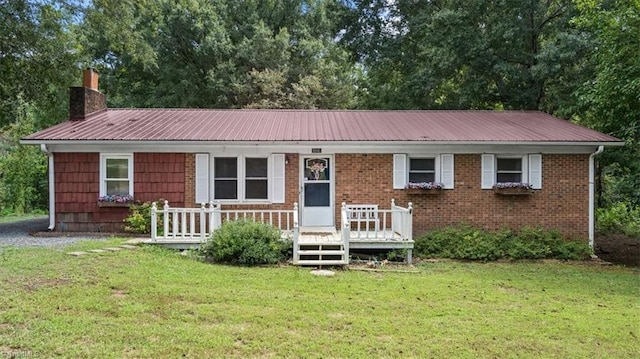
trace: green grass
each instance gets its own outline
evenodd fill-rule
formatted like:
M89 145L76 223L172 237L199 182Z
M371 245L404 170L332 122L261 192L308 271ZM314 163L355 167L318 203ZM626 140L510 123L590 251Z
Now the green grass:
M48 218L48 214L25 214L23 215L6 215L0 216L0 223L8 223L31 219L41 219Z
M120 240L106 242L87 242L63 249L39 248L0 248L0 357L23 354L46 357L154 358L163 357L235 357L376 358L380 357L503 358L582 358L587 357L626 358L639 356L640 290L638 272L627 268L558 263L474 263L444 262L419 265L417 273L338 271L335 277L310 276L309 269L290 267L234 267L202 263L166 250L151 248L73 257L67 251L102 247L117 244Z

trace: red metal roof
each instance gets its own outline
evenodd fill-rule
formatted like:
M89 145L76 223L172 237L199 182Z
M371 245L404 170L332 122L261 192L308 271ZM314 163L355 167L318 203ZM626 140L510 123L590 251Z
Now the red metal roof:
M225 110L203 109L108 109L91 115L82 121L67 121L24 138L28 142L52 141L56 142L101 140L130 141L272 141L280 142L301 141L404 141L435 142L620 142L615 138L538 111L356 111L324 110Z

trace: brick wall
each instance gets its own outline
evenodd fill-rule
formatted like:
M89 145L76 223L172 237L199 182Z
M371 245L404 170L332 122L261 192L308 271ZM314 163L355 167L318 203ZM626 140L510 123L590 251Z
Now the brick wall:
M505 226L516 228L527 226L543 226L549 229L557 229L567 236L582 238L588 238L588 155L543 155L543 188L530 196L498 196L491 190L481 190L481 170L480 155L455 155L455 189L442 191L435 195L408 195L402 190L393 190L393 163L392 154L338 154L335 159L336 167L336 217L339 221L339 206L340 202L355 203L377 203L382 208L389 208L391 199L395 199L398 205L405 206L412 201L414 208L414 235L418 235L426 230L464 223L494 231Z
M129 213L129 207L98 207L97 201L99 194L99 165L100 157L99 153L54 153L55 177L56 229L60 231L123 231L123 220ZM156 200L162 197L174 203L184 203L185 187L185 154L163 154L135 153L134 158L134 197L140 201L149 201Z

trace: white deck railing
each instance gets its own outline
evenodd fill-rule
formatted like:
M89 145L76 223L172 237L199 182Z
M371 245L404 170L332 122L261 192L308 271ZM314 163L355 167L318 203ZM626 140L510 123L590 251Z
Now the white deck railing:
M352 239L391 239L412 240L412 214L413 210L412 203L409 203L407 208L401 207L396 205L392 198L390 209L378 209L378 205L352 205L342 204L342 232L343 240L347 238Z
M151 241L182 240L205 241L213 231L221 226L224 221L252 218L256 221L274 225L286 234L291 234L294 240L297 241L298 231L298 208L295 202L293 210L239 210L233 209L223 210L220 204L215 204L211 202L207 205L203 202L200 208L188 208L170 207L167 200L160 210L156 202L152 202L151 215Z

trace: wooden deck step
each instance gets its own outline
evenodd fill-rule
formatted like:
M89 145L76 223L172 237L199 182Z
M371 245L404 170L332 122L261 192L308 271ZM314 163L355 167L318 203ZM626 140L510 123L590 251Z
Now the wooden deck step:
M299 250L298 253L300 255L320 255L324 256L329 255L339 255L341 256L345 254L345 250Z
M300 243L299 241L298 245L301 247L338 247L342 248L344 246L344 242L308 242L310 243L304 242Z
M309 265L317 266L332 265L347 265L349 261L343 260L299 260L297 264L302 266Z

